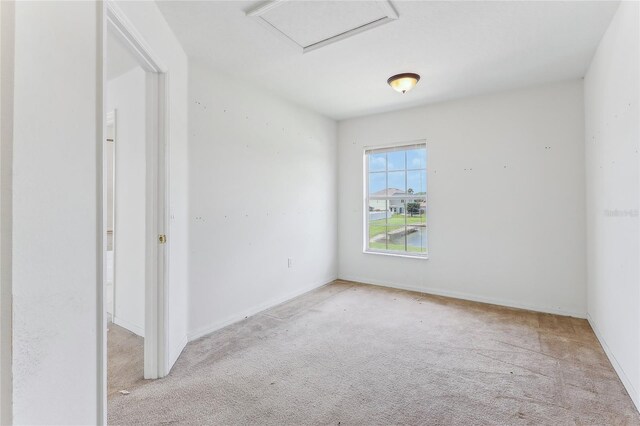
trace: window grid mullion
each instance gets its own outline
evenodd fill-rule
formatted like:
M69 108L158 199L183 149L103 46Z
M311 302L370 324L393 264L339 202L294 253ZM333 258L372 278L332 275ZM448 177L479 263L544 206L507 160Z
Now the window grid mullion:
M388 227L389 199L386 203L385 222L385 234L384 238L385 242L385 249L387 250L389 249L388 244L389 244L388 240L389 238ZM385 153L385 195L389 196L388 191L388 153Z
M408 251L407 240L407 205L408 207L407 199L405 199L404 212L404 233L405 231L404 238L404 251L406 252ZM409 195L408 194L408 182L407 173L408 175L407 168L407 151L404 152L405 160L405 168L404 172L405 180L405 194Z
M371 176L369 162L370 164L370 159L369 155L365 155L365 159L366 183L366 204L364 209L366 216L366 231L365 235L366 241L366 249L369 250L371 249L370 224L370 220L371 216L370 211L370 184L371 186L370 178Z

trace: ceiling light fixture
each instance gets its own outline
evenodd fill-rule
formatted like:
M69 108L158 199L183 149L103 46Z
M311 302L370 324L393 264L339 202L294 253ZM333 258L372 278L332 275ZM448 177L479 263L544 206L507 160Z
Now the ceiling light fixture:
M413 88L417 84L420 79L420 75L413 73L403 73L392 76L386 81L393 89L401 93L405 93Z

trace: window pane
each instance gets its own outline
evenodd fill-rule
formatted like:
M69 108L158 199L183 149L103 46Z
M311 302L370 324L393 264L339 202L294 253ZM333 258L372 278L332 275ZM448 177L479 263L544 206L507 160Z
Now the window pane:
M396 151L387 153L388 169L389 171L394 170L405 170L405 151Z
M407 179L408 193L413 194L426 194L426 171L407 171Z
M387 227L387 250L394 251L405 252L405 225L394 225Z
M384 200L370 200L369 205L368 220L369 218L369 248L376 249L386 249L386 225L387 219L390 215L388 208L388 201Z
M405 200L399 199L390 199L389 202L389 211L391 212L390 221L393 220L395 224L400 224L400 223L404 224Z
M379 220L382 220L382 225L384 226L387 218L390 217L388 206L389 202L386 200L369 200L369 220L371 224Z
M407 169L426 169L426 149L414 149L406 151L407 155Z
M392 215L390 217L387 222L387 250L403 252L405 251L405 222L406 204L404 200L398 200L390 200L389 204Z
M382 232L370 237L369 245L369 249L374 250L386 250L387 245L386 242L386 237L385 228L382 228Z
M406 192L405 172L404 171L400 172L388 172L388 189L396 189L402 192ZM388 195L394 195L392 192Z
M377 154L369 154L369 172L378 172L386 170L386 153L379 153Z
M406 209L407 223L412 222L420 222L424 220L426 209L426 204L424 199L417 198L413 199L407 200Z
M407 201L406 218L407 228L406 233L407 251L409 252L426 253L426 198L414 198Z
M385 195L384 191L386 187L386 172L369 173L369 195Z
M407 251L416 253L426 253L427 241L426 225L424 224L415 223L411 225L407 225L407 234L406 238L407 244Z

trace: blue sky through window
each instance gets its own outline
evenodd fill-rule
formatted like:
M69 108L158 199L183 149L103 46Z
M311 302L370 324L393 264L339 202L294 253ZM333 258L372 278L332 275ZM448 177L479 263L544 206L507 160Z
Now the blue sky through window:
M427 156L425 147L420 149L415 149L377 153L372 153L368 155L369 172L369 193L372 194L383 190L386 188L393 188L405 191L412 188L414 193L426 193L426 168Z

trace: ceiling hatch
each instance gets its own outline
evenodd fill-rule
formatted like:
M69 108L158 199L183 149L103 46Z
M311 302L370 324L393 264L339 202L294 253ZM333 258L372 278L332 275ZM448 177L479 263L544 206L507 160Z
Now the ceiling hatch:
M304 53L347 38L367 30L392 21L398 19L398 15L391 3L387 0L351 1L315 1L271 0L248 11L246 15L256 19L268 29L297 49Z

